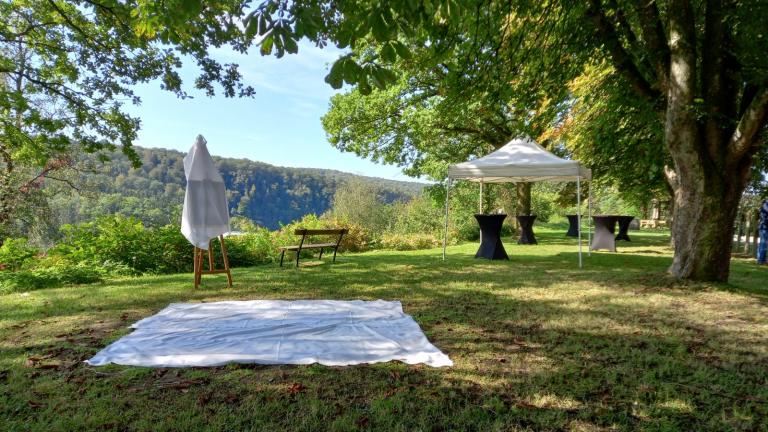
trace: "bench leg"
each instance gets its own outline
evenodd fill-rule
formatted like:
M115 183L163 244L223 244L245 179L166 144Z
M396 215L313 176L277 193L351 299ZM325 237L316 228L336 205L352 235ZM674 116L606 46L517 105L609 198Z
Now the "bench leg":
M334 248L333 262L335 262L337 252L338 248Z
M299 265L300 251L301 250L297 250L296 253L296 266L298 269Z
M322 248L320 248L319 260L320 259L322 259L322 257L324 249Z
M283 260L285 252L285 250L284 250L282 251L281 252L280 263L280 267L284 266L283 265Z

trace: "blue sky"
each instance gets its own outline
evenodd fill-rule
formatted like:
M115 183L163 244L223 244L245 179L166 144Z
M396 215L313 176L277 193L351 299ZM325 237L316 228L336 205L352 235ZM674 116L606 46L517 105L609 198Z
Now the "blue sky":
M336 91L323 81L329 66L340 54L339 50L332 48L319 49L308 43L301 43L298 55L285 55L282 59L260 56L257 51L245 56L223 49L213 51L213 57L220 61L238 63L245 83L254 87L257 93L254 98L230 99L220 96L210 98L192 89L193 78L197 75L195 64L185 65L182 71L186 89L193 99L178 99L172 93L161 90L158 82L139 86L135 90L142 100L141 106L127 106L126 111L142 120L142 126L135 144L144 147L168 148L186 152L198 134L205 135L211 153L219 156L251 159L279 166L326 168L364 175L399 180L416 181L404 175L396 166L380 165L337 150L328 143L319 118L327 111L330 98Z

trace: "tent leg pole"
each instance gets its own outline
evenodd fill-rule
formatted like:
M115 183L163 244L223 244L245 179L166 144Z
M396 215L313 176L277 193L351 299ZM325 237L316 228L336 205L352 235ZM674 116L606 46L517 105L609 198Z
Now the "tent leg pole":
M478 213L481 214L483 214L483 191L484 185L482 181L480 183L480 190L479 205L479 209Z
M446 258L447 238L448 228L449 201L450 185L451 181L448 177L446 185L446 194L445 201L446 199L445 208L444 230L443 247L443 259L445 262Z
M582 248L581 227L581 210L580 206L581 202L580 197L580 176L577 176L577 215L578 237L579 261L579 268L583 268L582 257Z
M591 256L591 244L592 224L591 226L592 218L592 208L591 204L592 198L592 184L590 180L588 195L588 246L589 244L588 252L588 256Z

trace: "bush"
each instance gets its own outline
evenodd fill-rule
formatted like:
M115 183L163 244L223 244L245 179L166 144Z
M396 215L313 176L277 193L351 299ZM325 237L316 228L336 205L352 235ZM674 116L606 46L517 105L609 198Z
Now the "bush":
M25 264L32 260L39 252L36 248L28 244L27 238L7 238L0 248L0 265L9 270L18 270Z
M277 257L277 248L281 246L293 245L297 244L298 238L294 233L296 229L321 229L348 228L348 233L343 237L339 250L342 252L348 251L355 252L363 251L369 249L373 243L373 241L370 231L356 223L348 222L343 219L330 216L319 218L313 214L304 216L301 220L282 226L280 230L273 233L274 245L273 247ZM328 236L312 236L306 241L315 242L328 242ZM310 255L313 251L308 251L306 255Z
M396 203L393 205L394 221L394 232L399 233L406 233L423 234L430 233L435 234L443 231L444 217L443 208L439 207L427 196L422 195L407 202Z
M386 249L391 249L404 251L407 250L411 250L428 249L437 247L441 244L439 240L430 234L384 234L381 239L381 246Z
M86 284L98 282L102 280L104 275L102 271L96 267L87 263L75 264L63 263L55 265L17 271L4 271L0 272L0 293L7 293L46 288L59 287L59 286L75 284Z
M231 267L241 267L273 262L277 254L271 232L265 228L258 227L254 227L252 232L239 235L234 235L226 237L225 242L227 249L229 262ZM214 252L218 252L219 245L216 241Z

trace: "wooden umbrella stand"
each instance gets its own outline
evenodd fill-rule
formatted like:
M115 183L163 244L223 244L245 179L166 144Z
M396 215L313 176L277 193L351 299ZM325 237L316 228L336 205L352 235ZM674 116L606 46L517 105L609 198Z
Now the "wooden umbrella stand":
M207 274L215 274L226 273L228 282L228 287L232 287L232 278L230 270L227 251L223 235L219 235L218 238L220 243L222 256L224 265L224 269L216 269L215 267L213 253L211 245L210 244L207 251L197 247L195 247L194 254L194 286L196 290L201 282L202 275ZM204 255L207 252L208 259L208 270L203 270Z

